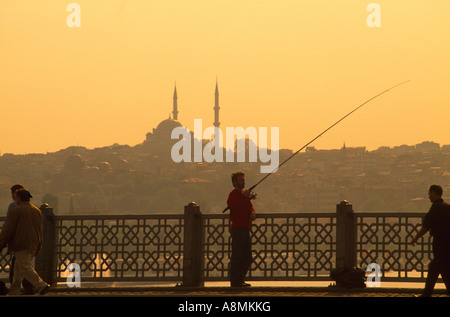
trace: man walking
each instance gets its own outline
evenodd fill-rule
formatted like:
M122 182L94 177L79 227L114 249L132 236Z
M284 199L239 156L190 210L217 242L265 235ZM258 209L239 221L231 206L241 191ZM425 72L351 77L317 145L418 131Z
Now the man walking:
M434 258L430 264L425 289L422 297L430 297L432 293L435 283L439 274L441 274L447 290L447 293L450 294L450 205L444 202L442 198L443 190L440 185L431 185L428 194L432 205L429 211L425 216L423 220L423 225L417 235L412 239L411 244L414 245L428 230L433 238L433 252Z
M13 200L8 207L7 213L7 217L13 209L17 207L17 202L16 191L25 187L21 184L15 184L10 188L11 192L11 196ZM33 287L25 278L22 283L23 288L24 286L25 294L26 294L30 295L34 293ZM14 273L15 257L13 253L11 260L11 266L9 274L9 278L10 284L12 284ZM6 220L4 224L5 226L6 222Z
M230 215L231 225L230 229L232 241L232 252L230 264L230 283L232 287L246 287L251 285L244 281L245 277L252 262L250 233L252 221L256 218L254 209L251 200L255 198L251 192L245 189L245 174L239 171L232 174L232 182L234 189L230 192L227 200L227 204L230 208Z
M27 279L40 294L45 293L50 286L41 279L32 266L32 258L38 254L42 246L43 232L41 217L41 211L30 202L31 194L27 189L22 188L15 192L18 206L10 211L0 236L0 252L7 244L9 252L13 252L15 257L14 272L13 280L8 295L16 295L20 294L20 290L23 279Z

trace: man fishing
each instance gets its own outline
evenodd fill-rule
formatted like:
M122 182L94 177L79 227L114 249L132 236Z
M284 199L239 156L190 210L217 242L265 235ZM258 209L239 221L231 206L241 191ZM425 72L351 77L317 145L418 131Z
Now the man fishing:
M231 286L240 287L250 286L250 284L245 283L244 279L252 262L250 233L251 227L251 223L255 218L255 212L251 200L255 198L255 194L251 191L270 176L277 170L305 148L330 130L335 126L369 102L395 88L408 82L408 80L391 87L372 97L361 104L322 132L282 162L273 172L268 174L247 190L245 190L245 174L242 172L236 172L232 174L232 183L234 188L229 194L227 201L227 206L222 212L230 211L231 226L230 230L232 239L232 251L230 273L230 278Z
M244 280L252 261L252 257L250 233L252 221L256 218L254 209L251 200L255 198L254 194L248 190L245 190L245 174L239 171L232 174L231 178L234 189L230 191L227 201L230 211L230 216L231 224L230 229L232 241L232 251L230 267L230 282L232 287L247 287L251 285L244 282Z

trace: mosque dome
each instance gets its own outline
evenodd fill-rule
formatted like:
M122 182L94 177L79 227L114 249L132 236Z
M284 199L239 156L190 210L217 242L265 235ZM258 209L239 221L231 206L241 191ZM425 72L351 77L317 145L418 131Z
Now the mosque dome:
M160 122L157 127L154 131L153 133L155 136L170 137L173 129L177 127L182 127L181 123L178 121L170 118Z
M74 170L84 169L85 163L82 157L78 154L73 154L69 156L68 156L64 164L65 169Z

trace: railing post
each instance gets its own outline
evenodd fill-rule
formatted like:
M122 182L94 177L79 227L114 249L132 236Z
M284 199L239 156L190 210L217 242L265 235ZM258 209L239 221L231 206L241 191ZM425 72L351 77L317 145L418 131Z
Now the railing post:
M336 244L336 268L352 268L356 266L356 224L354 215L352 205L346 201L342 201L341 203L337 205L337 221Z
M194 287L203 286L203 282L201 279L201 275L204 264L204 260L202 255L203 229L201 217L200 207L192 202L185 206L184 215L184 243L183 266L183 287Z
M42 214L43 234L43 241L41 250L35 261L35 267L36 271L41 277L44 281L51 285L56 282L55 275L55 238L56 234L55 217L53 210L48 204L43 204L40 208Z

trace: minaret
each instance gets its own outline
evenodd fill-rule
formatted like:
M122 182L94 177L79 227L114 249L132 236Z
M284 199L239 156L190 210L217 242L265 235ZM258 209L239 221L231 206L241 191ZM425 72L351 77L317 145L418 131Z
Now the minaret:
M173 120L178 120L178 116L177 103L177 99L176 82L175 85L173 99L173 112L172 110L173 116Z
M215 118L214 127L216 127L218 128L220 124L219 119L219 108L220 110L219 103L219 98L218 85L217 80L216 78L215 96L215 105L214 109L215 113Z

